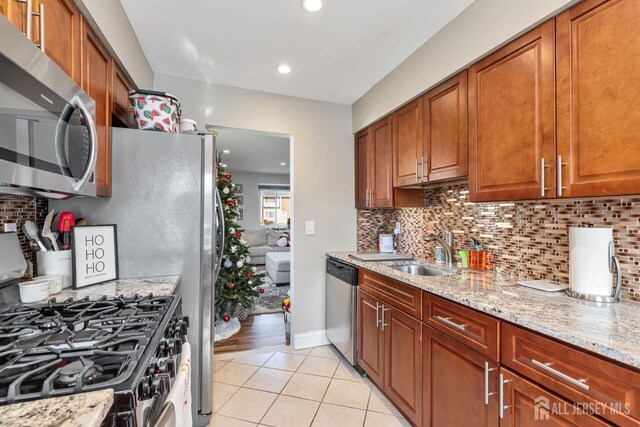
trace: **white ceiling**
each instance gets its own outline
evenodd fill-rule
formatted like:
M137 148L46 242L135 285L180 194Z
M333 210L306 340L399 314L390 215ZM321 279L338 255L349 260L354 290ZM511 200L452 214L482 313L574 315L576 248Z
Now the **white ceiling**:
M272 135L256 131L222 127L210 127L219 132L217 138L217 151L221 152L226 149L231 153L222 153L222 163L226 164L229 170L240 172L269 173L276 174L290 174L290 156L289 152L290 144L289 138ZM285 162L285 167L279 164Z
M120 0L128 16L154 72L249 89L345 104L351 104L475 0L325 0L321 12L311 13L301 9L300 0L193 0L178 2L174 0ZM288 76L277 73L276 68L279 63L288 63L293 71Z

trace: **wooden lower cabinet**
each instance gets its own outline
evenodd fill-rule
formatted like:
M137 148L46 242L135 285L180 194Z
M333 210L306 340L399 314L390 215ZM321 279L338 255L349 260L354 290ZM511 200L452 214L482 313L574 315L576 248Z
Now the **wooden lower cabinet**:
M382 305L382 328L384 332L384 392L389 398L405 415L414 425L418 425L422 417L422 393L421 322L396 308L386 305Z
M373 383L382 389L383 387L384 361L384 338L379 319L381 303L378 299L360 290L358 298L358 363L365 371Z
M450 337L424 324L422 328L423 411L424 413L422 425L426 427L438 427L499 426L498 404L498 364L485 356ZM485 385L485 370L489 380ZM488 401L484 401L487 395Z
M576 411L572 403L557 396L537 385L502 367L500 371L504 380L504 412L500 422L500 427L512 427L569 426L582 427L609 426L613 425L585 413ZM444 425L453 425L445 423Z

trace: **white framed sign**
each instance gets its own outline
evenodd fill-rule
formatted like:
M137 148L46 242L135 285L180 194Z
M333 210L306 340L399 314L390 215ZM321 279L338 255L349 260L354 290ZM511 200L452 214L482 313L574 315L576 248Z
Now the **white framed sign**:
M116 225L97 225L95 226L75 226L72 231L73 282L75 289L118 279L117 233Z

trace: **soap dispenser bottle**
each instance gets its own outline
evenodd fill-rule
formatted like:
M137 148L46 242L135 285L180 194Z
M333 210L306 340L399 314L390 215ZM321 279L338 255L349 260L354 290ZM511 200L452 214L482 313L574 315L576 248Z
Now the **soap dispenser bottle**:
M469 248L469 268L477 270L484 270L486 267L486 254L479 239L475 237L471 237L473 244Z

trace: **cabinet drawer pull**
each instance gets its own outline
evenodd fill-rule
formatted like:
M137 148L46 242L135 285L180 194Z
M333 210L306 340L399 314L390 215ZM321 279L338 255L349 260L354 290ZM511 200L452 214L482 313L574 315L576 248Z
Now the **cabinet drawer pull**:
M489 392L489 372L496 370L498 368L489 368L489 363L485 361L484 365L485 373L484 371L485 391L485 404L488 405L489 403L489 397L496 394L496 392Z
M511 381L512 380L506 380L505 381L504 376L501 372L499 375L499 414L500 419L504 419L504 410L510 408L511 405L504 405L504 384L505 384Z
M421 167L422 171L421 182L424 182L425 180L425 161L423 156L421 159Z
M444 317L436 315L434 318L442 323L459 330L464 331L466 330L466 324L461 324L463 325L454 322L448 317Z
M418 158L416 158L415 175L415 181L418 182L419 182L419 163Z
M563 168L566 164L562 162L562 156L558 154L557 159L557 182L558 180L557 186L558 184L557 195L559 196L563 196L563 191L566 187L563 186L563 178L562 176Z
M590 386L586 384L587 379L575 379L551 367L551 363L547 362L548 363L543 363L538 361L534 359L531 359L531 362L535 365L548 372L573 384L582 388L586 390L590 390Z
M382 331L386 330L385 329L385 326L388 326L388 324L385 324L384 318L384 314L386 311L390 311L390 309L385 308L385 307L384 303L381 307L382 308L381 313L382 311L382 317L381 321Z
M541 185L541 197L545 197L548 187L546 187L546 169L550 166L545 164L545 159L541 157L541 181L540 179Z

